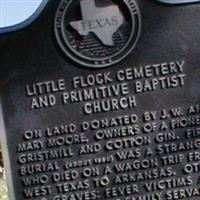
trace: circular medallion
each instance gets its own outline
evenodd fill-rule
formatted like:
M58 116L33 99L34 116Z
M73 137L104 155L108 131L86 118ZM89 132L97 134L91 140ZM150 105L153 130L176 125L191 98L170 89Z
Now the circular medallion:
M55 31L57 40L60 46L66 55L76 62L82 65L95 68L102 67L106 67L117 63L126 57L132 51L136 44L140 35L141 27L141 19L139 9L135 1L136 0L62 0L57 11L55 21Z

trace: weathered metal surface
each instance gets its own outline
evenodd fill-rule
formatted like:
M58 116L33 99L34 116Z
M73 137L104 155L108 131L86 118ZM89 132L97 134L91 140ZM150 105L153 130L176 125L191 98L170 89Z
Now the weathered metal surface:
M101 35L107 33L107 29L102 27L100 22L106 18L111 18L110 14L104 15L91 11L92 19L88 18L90 25L86 32L72 22L82 22L84 13L79 1L64 1L70 3L71 12L68 20L61 20L65 6L61 7L61 1L51 0L41 15L34 23L22 30L0 36L0 59L1 63L0 84L1 100L3 111L5 130L3 134L6 169L8 173L10 199L53 200L91 200L95 199L136 200L156 200L187 199L195 200L200 198L199 174L200 168L200 129L200 103L200 66L200 27L199 23L200 11L200 4L176 6L169 6L152 1L141 0L137 1L108 1L96 0L91 9L100 8L104 11L109 7L112 11L119 7L120 12L114 14L120 22L130 12L123 12L131 5L138 5L134 13L142 16L136 27L141 25L142 29L140 37L131 37L138 44L131 43L127 50L132 49L115 65L111 61L106 69L102 62L97 70L95 64L78 63L82 57L76 53L77 59L70 57L71 49L63 49L61 43L67 45L64 40L60 41L56 34L55 25L58 29L64 27L62 34L67 36L68 24L73 23L70 30L76 32L75 44L92 33L93 40L90 44L88 39L79 50L90 47L98 41L105 49L116 45L116 41ZM93 20L98 20L100 35L96 31L92 31ZM105 27L109 25L117 31L121 28L111 23L106 19ZM98 58L105 57L100 53ZM127 17L127 22L133 18ZM121 7L121 3L128 3ZM121 31L123 39L125 34Z

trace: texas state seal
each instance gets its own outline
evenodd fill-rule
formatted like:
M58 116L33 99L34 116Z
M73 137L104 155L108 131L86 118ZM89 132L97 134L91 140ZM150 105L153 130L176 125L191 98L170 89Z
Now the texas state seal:
M138 6L135 0L62 0L58 8L55 19L55 31L57 40L59 45L65 54L74 61L81 65L94 68L106 67L117 63L126 57L135 47L140 35L141 29L141 19Z

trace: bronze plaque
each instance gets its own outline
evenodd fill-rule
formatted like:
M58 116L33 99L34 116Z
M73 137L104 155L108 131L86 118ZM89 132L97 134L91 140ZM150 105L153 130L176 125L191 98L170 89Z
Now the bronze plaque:
M0 35L0 90L2 111L0 119L2 139L10 200L163 200L198 200L200 196L200 22L200 4L186 4L174 6L150 0L49 0L41 15L30 25L22 29Z

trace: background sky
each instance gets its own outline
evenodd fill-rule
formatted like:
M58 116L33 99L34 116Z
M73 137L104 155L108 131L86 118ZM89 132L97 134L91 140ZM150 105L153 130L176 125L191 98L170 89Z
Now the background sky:
M31 16L36 10L40 4L41 4L42 0L0 0L0 28L14 25L19 23L25 20Z

